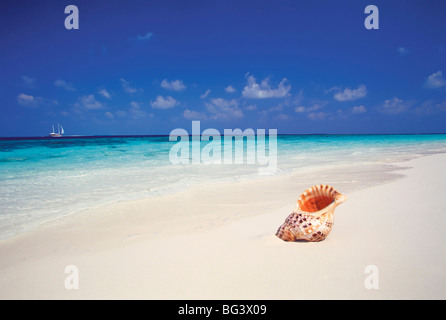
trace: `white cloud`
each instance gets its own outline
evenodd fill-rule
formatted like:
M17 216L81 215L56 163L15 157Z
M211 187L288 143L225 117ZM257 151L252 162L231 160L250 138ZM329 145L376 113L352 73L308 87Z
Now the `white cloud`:
M231 85L229 85L229 86L225 88L225 91L228 93L232 93L236 92L236 89Z
M20 93L17 97L17 103L22 106L26 107L30 107L32 108L42 106L40 105L53 106L58 105L58 101L54 99L49 99L41 97L34 96L22 93Z
M122 110L119 110L114 113L119 117L124 118L127 116L127 112L126 112Z
M21 106L30 107L36 107L38 104L38 99L37 99L33 96L22 93L17 96L17 101Z
M343 110L342 109L338 109L336 112L336 114L340 117L345 119L346 118L348 117L345 115Z
M114 116L111 112L107 111L103 114L108 118L111 119L115 118L114 117Z
M304 96L303 98L303 92L304 91L300 90L297 95L296 95L290 100L290 104L298 106L303 100ZM324 104L328 103L329 102L324 102Z
M295 112L299 113L310 112L312 112L320 109L324 106L322 106L319 104L314 104L313 106L309 107L299 106L295 108Z
M165 79L161 82L161 86L162 88L174 91L182 91L186 89L186 87L183 82L182 80L175 80L169 81L166 79Z
M160 96L157 96L156 100L151 102L151 104L152 108L163 109L167 109L172 108L178 105L180 103L175 100L175 99L170 96L169 96L165 98L159 95Z
M274 119L272 120L281 121L285 121L290 119L289 115L281 113L276 116L272 118Z
M105 98L109 100L111 99L111 95L110 92L109 92L105 89L100 89L99 92L99 94L103 96Z
M324 120L328 114L324 112L312 112L307 115L308 119L313 120Z
M364 85L360 85L357 89L353 89L347 88L344 91L336 93L334 96L335 99L339 101L350 101L358 99L366 96L367 92L366 86Z
M440 112L445 112L446 110L446 100L442 100L444 101L438 103L433 100L428 100L424 102L414 110L415 113L419 115L423 115L434 114Z
M144 35L139 35L137 36L137 40L146 41L151 39L153 35L153 33L149 32Z
M95 110L96 109L101 109L105 107L100 102L96 100L95 96L92 94L88 95L82 96L78 99L78 102L74 105L76 106L85 107L83 108Z
M185 118L189 120L202 120L207 119L207 116L203 113L187 109L183 112L184 119Z
M359 114L364 113L368 110L362 105L358 105L360 106L354 106L352 109L352 113L355 114Z
M122 88L123 88L126 93L132 94L143 91L142 89L139 89L132 87L128 81L122 78L120 80Z
M200 96L201 99L204 99L210 94L211 90L209 89L205 91L206 92L201 95Z
M134 101L133 100L130 104L132 108L139 109L141 108L140 104L138 102Z
M54 83L55 86L62 88L68 91L76 91L76 89L72 83L69 83L63 80L59 80L61 79L57 80Z
M137 101L133 101L130 103L131 107L129 110L129 114L130 114L132 118L137 119L142 118L147 116L151 117L155 116L151 113L150 114L143 110L140 104L141 103L135 102ZM124 114L120 113L122 114L118 116L122 116Z
M226 100L222 98L214 98L216 99L211 99L210 103L206 103L206 108L210 115L209 117L212 119L221 120L225 120L242 118L244 116L242 110L239 108L237 100L234 99L230 100Z
M259 99L270 98L280 98L284 97L288 95L292 85L285 85L287 79L285 78L281 81L276 89L273 89L270 84L269 78L265 78L260 84L257 83L255 77L247 74L247 80L248 84L243 88L242 95L247 98Z
M24 85L30 88L34 88L35 86L36 79L35 79L25 75L21 77Z
M341 87L335 86L333 87L332 87L328 89L324 89L325 94L326 94L336 91L340 91L341 89Z
M403 47L399 47L397 50L400 55L405 55L409 54L409 50L408 49Z
M390 114L397 114L402 113L408 111L408 110L413 103L413 101L405 101L396 97L394 97L391 99L385 100L383 104L379 106L378 110L383 113Z
M283 109L283 108L282 104L278 104L278 105L270 107L269 109L268 107L268 112L273 112L282 111Z
M446 81L443 77L443 75L442 71L438 71L438 72L431 74L426 80L424 85L425 87L430 89L434 89L446 86Z

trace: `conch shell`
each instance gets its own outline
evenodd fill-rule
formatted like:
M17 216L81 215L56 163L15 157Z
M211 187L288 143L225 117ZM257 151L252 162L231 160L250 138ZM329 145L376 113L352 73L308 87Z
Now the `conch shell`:
M304 191L297 201L295 209L293 211L279 228L275 235L285 241L294 241L299 240L316 242L324 240L328 235L333 227L334 217L334 209L348 198L329 185L316 185Z

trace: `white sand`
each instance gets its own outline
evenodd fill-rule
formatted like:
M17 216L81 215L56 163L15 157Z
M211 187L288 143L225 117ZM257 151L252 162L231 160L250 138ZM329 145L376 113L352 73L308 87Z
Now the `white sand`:
M273 235L294 207L297 197L305 188L318 183L330 183L330 176L319 175L317 181L310 176L266 179L260 181L207 186L155 199L110 205L56 221L31 232L0 242L0 299L314 299L446 299L446 257L444 247L446 243L446 196L446 154L423 157L401 164L412 168L398 173L406 176L393 181L359 190L355 183L355 172L350 172L344 182L334 185L338 190L347 194L350 199L336 209L334 229L325 241L317 243L286 243ZM64 284L67 276L64 272L67 265L75 265L79 272L79 289L67 290ZM368 276L364 269L371 264L378 268L379 289L366 289L364 282ZM367 185L368 177L362 177L362 185Z

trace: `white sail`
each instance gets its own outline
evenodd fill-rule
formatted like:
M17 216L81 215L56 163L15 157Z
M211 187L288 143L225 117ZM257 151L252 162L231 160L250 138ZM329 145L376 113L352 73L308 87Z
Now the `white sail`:
M52 125L52 132L50 133L50 137L60 137L64 134L64 130L62 126L58 123L57 125L58 131L56 134L54 125Z

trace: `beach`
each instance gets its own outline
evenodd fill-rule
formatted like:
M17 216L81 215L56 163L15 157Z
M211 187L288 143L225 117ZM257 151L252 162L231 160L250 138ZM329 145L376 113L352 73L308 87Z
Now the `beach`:
M375 5L357 1L141 1L78 1L77 5L53 1L5 1L0 12L0 44L0 217L0 300L155 300L155 308L173 303L175 307L159 311L209 316L212 312L203 305L240 305L259 310L262 300L270 314L294 309L269 307L269 300L283 300L294 305L297 300L446 300L446 130L446 32L441 32L446 14L446 1L380 1ZM233 310L245 316L244 307Z
M443 193L446 188L446 154L433 154L405 161L390 163L372 170L325 170L248 180L209 183L152 198L118 202L85 209L81 213L51 220L31 230L0 241L0 299L327 299L446 299L446 257L444 253L446 218L444 214L446 203ZM277 229L294 208L297 197L307 188L318 183L331 184L349 198L336 209L334 228L325 241L313 243L301 242L285 242L275 236ZM78 288L67 288L67 280L71 275L69 266L74 266L77 273ZM370 269L374 271L374 286L368 286Z

